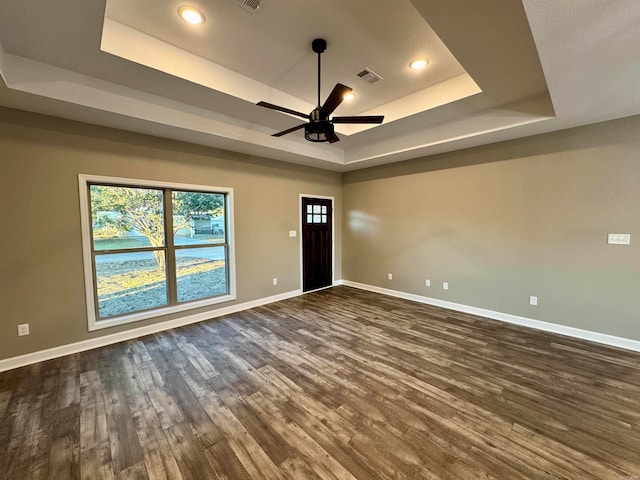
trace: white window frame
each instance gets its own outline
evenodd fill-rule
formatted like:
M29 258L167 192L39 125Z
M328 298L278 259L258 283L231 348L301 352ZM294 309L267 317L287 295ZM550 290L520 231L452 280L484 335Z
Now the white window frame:
M85 291L89 332L97 330L135 322L231 301L236 299L236 277L235 240L233 206L233 188L164 182L138 179L78 174L83 254L83 260L85 283ZM228 245L227 267L229 293L225 295L149 310L122 315L112 318L100 319L96 317L96 301L94 293L94 279L91 238L91 227L90 208L88 190L89 184L115 184L124 186L158 188L209 193L222 193L227 195L225 216Z

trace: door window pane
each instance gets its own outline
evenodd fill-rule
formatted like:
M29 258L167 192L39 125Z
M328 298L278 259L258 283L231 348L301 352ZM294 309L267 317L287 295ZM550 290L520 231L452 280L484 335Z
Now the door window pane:
M178 302L186 302L221 295L228 293L226 262L226 247L219 247L176 249L176 265Z
M100 318L110 317L164 306L168 304L165 262L164 251L154 251L108 254L95 254L96 285L98 304L98 312Z
M165 230L164 223L163 194L162 190L143 188L103 185L90 185L90 192L92 223L92 233L95 251L103 251L151 247L156 247L164 245Z
M195 192L173 191L172 196L173 226L174 232L174 245L182 245L224 243L225 239L224 194Z
M321 211L321 206L319 205L313 205L313 212L316 213L320 213Z
M324 204L321 208L321 212L322 214L326 214L327 212L327 208Z

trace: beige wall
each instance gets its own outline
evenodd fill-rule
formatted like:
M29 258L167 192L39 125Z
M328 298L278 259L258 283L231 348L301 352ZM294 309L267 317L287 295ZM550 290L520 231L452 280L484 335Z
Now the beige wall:
M58 346L153 323L146 321L89 333L87 328L79 208L78 173L228 187L234 188L236 248L237 301L217 305L221 307L300 289L299 237L289 239L288 230L298 230L299 198L300 193L333 196L336 201L336 278L341 278L341 180L338 174L176 142L4 109L0 109L0 313L0 359ZM31 333L29 337L16 337L19 323L30 323ZM272 277L279 277L278 286L272 286Z
M618 336L640 340L640 116L346 174L343 178L343 279ZM631 246L611 246L606 244L607 233L632 233ZM539 306L529 306L529 295L538 296ZM449 291L442 290L442 281L449 282ZM431 279L432 287L425 287L425 278ZM393 273L393 280L387 280L387 273Z
M640 116L346 174L338 174L161 139L9 110L0 110L0 359L79 341L153 323L145 321L91 333L87 331L77 177L79 173L234 187L237 269L238 303L299 289L299 238L288 238L288 230L298 229L298 194L303 193L336 197L336 277L492 310L640 340ZM632 233L631 246L607 246L606 233ZM17 337L17 324L30 323L31 336ZM539 307L528 306L529 294L539 296ZM449 281L449 291L441 290L442 281ZM270 283L273 276L280 278L277 288ZM432 287L424 287L425 277L432 281Z

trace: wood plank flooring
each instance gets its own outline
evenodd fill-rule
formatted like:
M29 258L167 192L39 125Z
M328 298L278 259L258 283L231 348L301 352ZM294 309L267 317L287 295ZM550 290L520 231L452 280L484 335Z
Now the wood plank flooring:
M640 355L346 287L336 287L184 328L29 366L0 374L0 479L199 479L362 479L559 479L640 480Z

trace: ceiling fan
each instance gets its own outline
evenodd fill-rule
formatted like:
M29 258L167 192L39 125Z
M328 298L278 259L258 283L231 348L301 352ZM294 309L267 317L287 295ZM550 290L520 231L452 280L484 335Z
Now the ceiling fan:
M306 140L314 142L327 142L334 143L340 140L334 131L334 124L338 123L349 124L362 124L366 123L379 124L383 122L384 116L380 115L374 116L335 116L330 119L330 115L342 102L345 96L352 91L350 87L337 83L322 106L320 102L321 54L326 50L327 44L326 40L319 38L312 41L312 50L318 54L318 98L317 106L309 115L262 101L256 105L304 118L307 122L274 134L272 136L279 137L298 130L304 128Z

